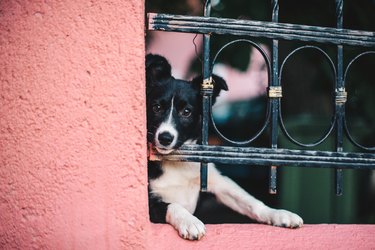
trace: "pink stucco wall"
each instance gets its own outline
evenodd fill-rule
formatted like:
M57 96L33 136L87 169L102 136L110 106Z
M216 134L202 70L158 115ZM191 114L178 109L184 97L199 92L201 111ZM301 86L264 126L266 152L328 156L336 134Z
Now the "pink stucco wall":
M144 2L138 0L97 1L57 0L41 1L0 1L0 173L0 247L23 249L35 248L58 249L115 249L144 246L147 234L147 208L144 86Z
M371 225L363 226L346 226L328 225L306 226L300 230L289 230L260 225L208 225L208 235L200 243L181 240L169 225L152 225L148 219L146 167L144 73L144 2L140 0L87 1L67 0L31 1L0 1L0 249L222 249L232 247L239 249L260 248L307 248L311 249L328 248L375 248L374 237L375 227Z

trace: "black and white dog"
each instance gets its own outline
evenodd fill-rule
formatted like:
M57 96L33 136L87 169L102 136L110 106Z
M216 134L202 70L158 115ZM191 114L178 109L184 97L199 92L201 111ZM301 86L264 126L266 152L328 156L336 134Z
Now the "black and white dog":
M200 85L203 77L197 77L191 81L187 81L176 79L171 75L171 66L163 56L148 54L146 58L147 104L147 120L148 140L160 154L168 154L177 149L182 145L195 143L200 136L201 116L201 106ZM200 193L200 172L199 163L166 161L158 162L149 162L148 166L149 182L149 198L150 218L152 222L169 223L176 229L181 237L191 240L197 240L204 236L206 230L204 224L194 214ZM230 179L220 174L213 164L208 165L208 191L215 195L218 201L234 210L259 222L284 227L297 228L302 226L303 220L297 215L288 211L270 208L250 195ZM221 90L228 90L226 82L220 77L213 75L215 83L213 98L213 103Z

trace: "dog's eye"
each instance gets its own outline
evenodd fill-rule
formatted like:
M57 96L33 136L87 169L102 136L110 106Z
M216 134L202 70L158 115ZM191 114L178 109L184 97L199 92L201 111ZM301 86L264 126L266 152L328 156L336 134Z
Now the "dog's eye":
M160 104L155 104L152 106L153 112L158 113L162 110L162 108Z
M189 117L191 115L192 111L188 108L184 108L181 112L181 115L185 117Z

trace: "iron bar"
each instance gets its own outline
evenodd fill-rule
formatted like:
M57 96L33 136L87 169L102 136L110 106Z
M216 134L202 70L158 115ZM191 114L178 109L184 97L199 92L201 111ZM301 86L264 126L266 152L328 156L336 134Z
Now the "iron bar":
M281 107L279 107L279 122L281 129L286 137L294 144L303 147L314 147L323 143L327 139L334 129L336 125L336 113L332 114L331 124L320 138L314 142L310 143L303 143L292 137L292 136L288 131L284 123ZM333 86L337 86L337 74L335 64L326 52L322 49L316 46L309 45L305 45L295 49L286 56L281 65L279 75L279 83L281 86L281 81L286 63L293 55L302 50L308 49L317 51L323 55L326 59L330 66L334 80Z
M349 130L348 125L346 121L346 117L344 117L344 127L346 134L346 135L350 142L359 148L363 150L370 151L375 151L375 146L365 146L361 144L357 141L354 138L351 134ZM344 75L344 80L343 78L344 83L343 83L345 86L346 81L352 65L360 58L367 55L375 55L375 51L367 51L358 55L349 62L346 68Z
M275 150L278 146L278 118L280 101L280 97L270 98L271 108L271 120L270 124L271 128L271 147ZM278 54L278 40L273 39L272 44L272 76L270 80L271 85L270 88L279 87L279 81L278 77L279 73ZM273 164L270 168L269 179L269 194L276 194L277 190L277 167ZM277 23L278 21L278 15L279 7L278 0L272 0L273 11L272 12L272 22Z
M201 161L236 165L239 164L250 164L268 166L272 165L285 166L291 165L301 167L311 167L326 168L339 167L343 169L375 169L375 155L370 153L359 153L337 152L323 151L301 150L262 148L246 147L246 148L223 146L195 145L185 145L178 150L168 155L159 155L155 151L153 155L153 160L165 160L186 161L201 162Z
M223 134L219 130L216 125L215 121L213 118L211 112L211 121L214 132L223 140L227 143L233 145L241 146L248 145L255 140L267 129L271 115L269 102L268 102L266 114L266 118L262 127L254 136L246 140L240 141L236 141L228 138ZM213 59L211 63L211 67L213 68L216 61L218 57L223 50L229 46L239 43L246 43L250 45L259 52L262 56L265 62L267 67L267 71L268 83L270 86L272 76L271 63L265 50L258 44L250 40L246 39L238 39L227 43L217 52Z
M208 17L190 16L162 14L148 13L148 30L157 30L181 32L208 34L223 34L243 36L260 37L273 39L294 40L312 42L327 43L339 45L353 45L375 47L375 32L344 29L325 27L301 25L296 24L278 23L259 21L243 20L223 18Z
M338 103L336 99L336 120L337 124L336 129L336 152L343 152L343 125L345 110L344 102L339 102ZM336 96L339 91L345 90L343 79L343 45L337 45L337 66L336 89ZM338 168L339 169L335 169L335 190L337 196L342 195L343 191L343 173L342 169ZM337 29L343 29L343 0L336 0L336 7Z
M210 34L203 34L203 63L202 67L203 79L201 91L202 97L202 117L201 140L201 145L208 145L208 129L211 110L211 98L213 91L213 89L209 87L208 88L204 86L205 81L206 82L210 83L206 86L211 86L212 82L210 66ZM202 192L207 192L207 175L208 177L207 161L201 161L200 176L200 188ZM204 10L204 16L210 16L211 7L210 0L206 0Z

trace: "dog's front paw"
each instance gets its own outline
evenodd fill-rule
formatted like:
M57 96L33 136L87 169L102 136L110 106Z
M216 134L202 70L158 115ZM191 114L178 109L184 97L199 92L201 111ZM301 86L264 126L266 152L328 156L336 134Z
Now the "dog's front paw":
M200 240L205 234L205 227L203 223L197 218L194 216L189 214L190 216L186 218L181 218L175 226L175 227L178 231L180 236L185 239L194 240Z
M166 217L166 221L170 224L175 227L181 237L185 239L194 240L200 240L205 234L205 227L203 223L197 218L190 213L183 207L178 204L173 204L173 203L168 206L168 208Z
M269 223L275 226L291 228L298 228L302 226L303 222L302 218L298 215L288 211L280 209L281 210L276 209L272 209L271 213L270 211Z

